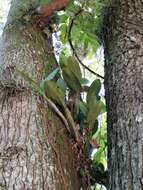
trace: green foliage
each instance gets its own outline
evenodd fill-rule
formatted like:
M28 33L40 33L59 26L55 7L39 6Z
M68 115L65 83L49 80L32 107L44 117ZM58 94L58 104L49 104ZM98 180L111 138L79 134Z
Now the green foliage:
M45 79L41 80L40 85L41 90L44 92L44 85L46 81L50 81L50 80L54 79L55 76L59 73L60 69L58 68L57 68L53 70Z
M61 88L64 93L65 95L66 93L67 85L66 84L64 80L65 79L59 78L57 81L58 86Z
M92 101L92 105L91 103L89 108L88 106L88 111L89 109L87 116L87 121L91 127L93 125L99 115L100 114L104 112L105 108L105 106L103 102L102 101L98 101L94 100L96 101Z
M98 141L100 146L100 147L94 156L93 160L97 163L95 164L101 165L102 163L103 169L106 165L106 159L105 155L106 149L106 145L107 143L105 138L106 138L105 128L101 128L99 131L98 124L98 116L106 111L104 103L100 100L99 96L99 92L101 88L101 83L99 79L94 81L93 81L88 90L87 93L86 101L83 100L81 96L78 97L79 104L78 121L79 125L80 123L80 128L81 132L85 129L91 128L91 131L86 138L85 145L85 151L88 152L90 148L90 142L92 139L96 139L95 142ZM70 86L69 81L63 79L59 77L57 81L55 78L59 72L59 68L57 68L48 75L45 79L41 80L40 84L39 84L34 80L22 71L17 71L18 74L22 76L25 80L29 82L37 92L47 100L51 100L58 105L62 106L64 109L65 116L66 116L70 125L70 129L68 129L73 137L75 137L77 141L78 140L78 136L77 131L75 127L76 126L75 124L77 121L73 119L72 114L67 107L66 104L68 102L68 98L66 101L66 97L67 87L65 83L66 82L69 88ZM79 83L81 81L82 77L79 65L78 64L72 57L68 57L61 67L62 67L62 71L63 73L63 69L66 65L67 70L70 69L70 64L72 68L73 69L69 71L72 73L70 80L73 82L72 77L75 77ZM75 89L71 88L72 93L73 91L74 93L76 89L76 82L75 85ZM85 81L85 85L87 84L88 80L86 80L82 83L84 88L84 83ZM79 91L80 90L81 86L80 84L80 88L77 86Z
M94 162L98 165L100 165L104 166L104 170L107 169L107 163L106 158L107 152L106 147L107 149L107 130L106 119L106 115L104 115L106 114L102 115L102 127L99 128L93 136L92 138L97 140L95 141L97 141L99 145L99 149L97 151L94 155L93 158Z
M94 124L92 126L92 136L97 132L99 123L98 124L98 120L97 118L94 122Z
M40 6L51 3L53 1L51 0L39 0L39 4Z
M80 105L80 109L84 116L86 116L88 111L87 106L87 104L85 102L81 101L80 100L80 104L78 105Z
M66 58L65 56L62 56L60 60L60 64L62 71L63 77L69 88L74 91L79 91L81 87L81 83L80 82L82 77L80 69L78 62L74 58L70 56Z
M89 89L87 94L87 98L86 98L88 106L91 107L93 102L95 102L95 100L99 100L99 95L98 95L100 91L101 87L101 83L99 79L98 79L94 81L93 81Z
M56 82L52 81L45 81L44 86L44 91L47 97L60 105L64 105L64 100L65 96L64 93L60 88Z
M66 44L68 43L68 39L70 30L71 30L71 34L70 38L71 38L75 48L79 53L86 53L89 51L93 53L95 53L97 49L100 45L100 40L99 38L102 26L103 12L105 8L106 7L110 4L110 0L89 0L91 1L84 0L80 0L82 1L75 0L68 8L67 6L66 12L61 13L60 16L60 22L61 38L63 43ZM72 28L71 27L71 23L73 23Z
M60 14L60 21L61 41L65 44L64 49L64 53L65 51L67 56L71 55L68 44L70 38L74 47L73 53L76 51L79 56L83 57L85 56L90 57L94 57L96 51L100 45L100 41L102 25L102 21L103 17L102 17L104 9L110 4L110 0L92 0L88 1L84 0L75 0L65 11ZM107 153L106 148L107 148L106 121L106 115L104 114L106 111L106 107L103 101L105 100L99 96L99 92L101 89L101 80L95 79L89 87L88 92L84 93L83 98L80 97L79 109L78 118L81 130L85 129L89 127L91 128L91 132L87 138L86 136L85 148L89 148L89 142L94 138L99 147L93 157L93 161L104 170L107 169L107 164L106 157ZM90 81L89 76L83 76L88 80L81 79L84 77L81 77L80 84L83 87L89 85ZM81 89L81 87L77 87L76 84L73 88L69 87L72 85L66 81L66 77L63 75L64 79L67 83L68 87L72 90L76 89ZM99 127L98 119L101 114L103 115L102 126ZM97 187L93 187L93 189L103 189ZM80 12L81 8L83 10Z
M96 120L99 115L100 114L105 112L106 110L104 103L101 101L100 100L99 93L101 89L101 83L99 79L98 79L94 81L93 81L89 88L89 90L88 90L86 98L88 110L87 118L87 122L88 122L90 126L93 126Z
M106 112L106 107L103 101L104 101L99 95L101 88L102 83L101 80L95 78L89 87L90 79L88 76L82 76L83 74L80 67L78 62L72 54L75 50L81 57L88 56L93 57L96 51L100 45L100 41L99 37L102 26L101 22L102 18L102 13L104 9L111 2L108 0L89 0L91 1L83 0L76 0L64 11L59 14L60 19L60 23L61 39L64 45L64 52L60 58L60 68L57 68L53 71L44 79L40 81L40 85L33 80L28 77L23 73L19 73L27 80L36 88L40 95L46 96L46 97L54 102L58 106L63 106L65 111L65 115L70 123L72 127L71 133L76 133L75 124L79 124L81 134L85 130L91 129L90 130L85 139L85 146L87 149L90 148L90 141L93 140L98 143L99 147L93 157L93 161L97 164L104 170L107 168L106 159L106 148L107 144L106 131L106 117L104 113ZM67 105L69 106L70 101L69 94L73 96L73 100L72 105L77 103L78 99L79 108L77 113L77 117L73 117L72 109L68 109ZM102 126L99 127L98 117L103 113L104 121L102 121ZM69 47L69 37L71 39L75 49L71 51ZM85 93L81 92L83 87L88 87L88 89ZM46 3L46 0L38 0L41 5ZM74 99L77 94L79 95ZM61 71L61 76L59 71ZM78 138L78 135L75 136Z
M60 69L58 68L54 69L44 80L44 81L48 81L54 79L55 76L59 73Z
M81 84L81 85L85 86L83 85L88 85L89 84L89 80L86 78L81 78L81 82L80 80Z

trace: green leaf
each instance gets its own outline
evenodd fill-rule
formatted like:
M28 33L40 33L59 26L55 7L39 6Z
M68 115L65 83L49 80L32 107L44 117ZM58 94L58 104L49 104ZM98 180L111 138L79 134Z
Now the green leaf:
M104 172L105 171L104 166L102 163L99 163L98 166L101 170L102 171Z
M82 77L82 76L79 64L75 58L71 56L69 56L67 60L68 64L68 65L78 79L80 81Z
M81 84L82 85L87 85L89 82L90 81L86 78L81 78L81 82L80 80Z
M60 15L60 24L65 24L69 18L70 17L66 14L64 13Z
M100 114L101 114L103 109L105 106L103 102L101 101L93 101L89 108L89 110L87 116L87 122L90 123L88 124L92 126L96 120L99 115Z
M40 83L40 88L43 93L44 91L44 87L45 81L43 79Z
M88 106L90 107L90 103L92 106L92 102L96 100L99 100L99 96L98 95L100 91L101 87L101 83L99 79L95 80L94 80L91 85L88 91L86 99L87 101Z
M86 116L88 111L86 103L82 101L79 102L79 107L84 116Z
M57 80L57 84L63 91L65 94L67 86L64 80L60 78L60 79Z
M57 103L61 105L64 105L64 99L65 97L63 92L60 88L56 83L57 82L51 81L45 81L44 84L44 90L47 97Z
M92 127L92 135L93 135L97 132L98 128L98 120L96 119Z
M40 6L45 5L46 5L52 2L52 0L39 0L39 2Z
M75 60L76 59L70 56L67 59L65 56L61 56L60 63L63 75L63 77L65 81L66 82L68 87L72 90L76 92L80 90L81 86L81 83L80 83L82 75L81 76L81 72L78 62Z
M72 90L76 92L80 90L81 86L81 85L78 79L72 71L71 71L67 68L63 68L62 72L63 70L63 77L65 81L66 82L68 87Z
M98 149L98 150L94 156L94 160L96 163L96 164L100 165L98 164L103 164L104 167L106 164L106 159L104 151L104 148L102 147Z
M60 69L58 68L57 68L51 72L44 80L45 81L51 80L59 73Z
M45 81L49 81L53 79L59 72L59 70L61 69L57 68L55 69L44 79L40 82L40 88L43 92L44 90L44 85Z

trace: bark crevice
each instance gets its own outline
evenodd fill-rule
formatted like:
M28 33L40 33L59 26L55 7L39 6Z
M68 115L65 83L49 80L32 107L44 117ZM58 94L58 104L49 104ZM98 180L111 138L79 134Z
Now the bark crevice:
M143 5L140 1L135 1L127 0L129 1L114 0L112 8L109 9L105 19L104 39L105 45L105 84L106 94L107 110L108 114L107 118L108 128L108 156L109 178L109 190L139 190L143 188L139 180L143 177L142 175L143 161L142 157L143 153L142 150L143 140L143 103L142 99L143 95L143 91L142 87L143 77L143 29L142 25L143 15L142 11Z

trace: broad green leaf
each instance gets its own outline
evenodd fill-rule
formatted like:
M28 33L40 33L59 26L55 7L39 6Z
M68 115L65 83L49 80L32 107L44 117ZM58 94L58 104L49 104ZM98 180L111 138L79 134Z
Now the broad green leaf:
M52 100L61 105L65 104L64 103L64 99L65 97L63 92L60 88L56 83L57 82L51 81L45 81L44 86L44 90L47 97Z
M52 0L39 0L39 2L40 6L45 5L46 5L52 2Z
M67 66L67 64L68 64L66 55L65 55L63 52L60 56L59 62L61 67L61 69Z
M90 81L86 78L81 78L81 79L80 83L81 81L81 85L83 85L83 86L88 84L89 82Z
M86 116L88 111L86 103L82 101L79 102L79 107L81 111L84 115L85 116Z
M79 64L75 58L71 56L69 56L67 60L68 64L68 68L69 66L70 68L78 79L79 79L79 82L81 80L82 76Z
M60 78L60 79L57 80L57 84L63 91L65 94L67 86L64 80Z
M99 79L97 79L93 81L91 85L87 94L87 97L86 98L88 106L90 107L90 103L92 106L92 102L96 100L99 100L99 96L98 95L100 91L101 87L101 83Z
M99 115L100 114L101 114L103 109L105 106L103 102L101 101L93 101L92 104L88 109L89 109L87 116L87 122L90 123L88 124L92 126L96 120Z
M104 167L106 164L106 159L104 151L104 149L102 146L101 149L100 147L94 156L94 162L95 160L96 164L101 164L99 163L103 164Z
M76 92L80 90L81 86L80 82L76 76L73 72L74 71L72 71L67 68L63 68L62 72L63 70L63 77L68 87L72 90Z
M40 88L42 92L44 92L44 88L45 82L43 79L40 83Z
M63 24L65 24L69 18L69 16L68 15L64 13L65 14L60 14L60 25Z
M76 92L77 91L79 91L81 87L81 82L80 84L81 78L81 73L80 68L78 63L74 58L70 56L67 59L63 54L60 59L60 63L62 71L63 77L65 81L66 82L68 87L72 90Z
M58 74L60 69L58 68L55 69L44 79L40 82L40 88L43 92L44 90L44 85L45 81L47 81L51 80Z
M54 69L44 80L45 81L51 80L58 74L60 69L58 68Z
M92 126L92 135L93 135L97 132L98 128L98 120L96 119Z

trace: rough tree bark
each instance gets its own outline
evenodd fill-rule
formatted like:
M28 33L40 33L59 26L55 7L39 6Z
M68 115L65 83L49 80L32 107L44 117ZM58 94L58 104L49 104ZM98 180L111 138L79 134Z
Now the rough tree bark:
M109 178L109 190L139 190L143 189L143 0L113 0L113 4L108 10L105 20L104 40L105 44L105 57L106 61L105 66L105 83L106 95L108 118L108 156Z
M39 81L42 77L45 70L48 74L56 65L51 40L51 35L47 41L41 30L36 27L26 20L19 19L17 10L26 9L22 3L27 1L13 0L10 15L1 40L0 49L0 189L11 190L45 190L76 190L80 189L74 161L74 155L63 124L59 118L53 113L42 99L33 93L28 82L16 75L15 71L17 68L29 74L34 80ZM35 2L27 0L28 3Z

